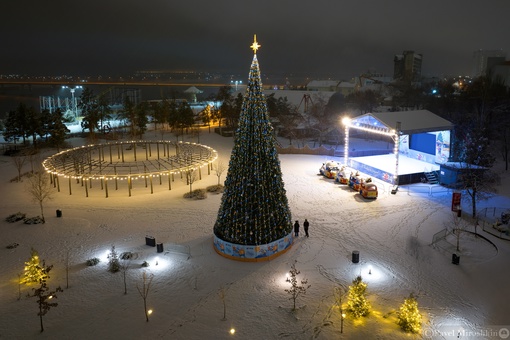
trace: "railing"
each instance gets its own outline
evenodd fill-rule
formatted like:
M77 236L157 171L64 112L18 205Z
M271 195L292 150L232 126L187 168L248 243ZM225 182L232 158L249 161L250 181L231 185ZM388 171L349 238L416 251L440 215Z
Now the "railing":
M407 192L408 195L415 194L427 194L428 196L432 196L435 194L448 194L453 192L453 189L445 187L440 185L434 184L416 184L412 185L404 186L399 186L399 191L403 192Z

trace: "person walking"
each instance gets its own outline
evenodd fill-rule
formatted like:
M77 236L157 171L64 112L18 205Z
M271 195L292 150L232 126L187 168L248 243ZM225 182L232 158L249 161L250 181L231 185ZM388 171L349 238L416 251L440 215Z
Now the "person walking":
M294 233L295 237L298 237L299 236L299 232L300 226L298 220L296 220L294 226Z
M306 238L307 237L309 237L309 232L308 234L309 227L309 223L306 218L303 224Z

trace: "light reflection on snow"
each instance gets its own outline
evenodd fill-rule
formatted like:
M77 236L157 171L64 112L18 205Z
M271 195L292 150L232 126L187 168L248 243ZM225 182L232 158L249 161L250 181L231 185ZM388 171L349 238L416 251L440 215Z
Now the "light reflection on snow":
M109 256L111 252L111 248L107 248L109 249L105 250L98 256L96 256L100 259L101 263L108 263L109 259Z
M351 276L354 278L360 274L364 282L371 283L376 283L378 284L385 283L389 280L389 276L386 270L379 264L375 262L374 263L368 262L370 263L364 263L356 265L353 265L351 270L352 272Z
M172 262L171 258L165 255L159 254L152 255L148 255L144 260L139 263L146 261L149 265L149 269L152 271L159 271L169 269L171 266ZM96 256L100 259L101 263L107 264L109 260L109 256L111 252L111 248L108 248ZM132 260L131 267L135 266L134 260L133 262Z
M154 257L148 259L147 261L150 265L151 272L152 271L159 271L164 270L169 268L171 264L171 260L165 257L158 256L154 256Z

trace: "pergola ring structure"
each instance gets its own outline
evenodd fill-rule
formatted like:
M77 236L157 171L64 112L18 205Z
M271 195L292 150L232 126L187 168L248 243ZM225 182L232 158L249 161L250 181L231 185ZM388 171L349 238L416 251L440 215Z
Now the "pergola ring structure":
M129 193L131 197L132 181L139 179L145 180L145 186L149 182L153 194L153 178L158 178L162 185L162 177L167 175L169 190L175 174L189 174L198 170L199 179L201 179L201 168L207 166L208 175L212 168L212 163L216 160L218 155L215 150L205 145L186 142L158 141L137 140L88 145L74 148L60 152L44 160L43 167L49 173L54 184L60 192L60 178L66 178L69 182L69 193L72 194L71 185L72 180L81 181L88 198L88 188L92 186L92 181L97 180L101 182L101 188L104 189L108 198L108 182L115 182L115 189L118 189L118 181L127 181Z

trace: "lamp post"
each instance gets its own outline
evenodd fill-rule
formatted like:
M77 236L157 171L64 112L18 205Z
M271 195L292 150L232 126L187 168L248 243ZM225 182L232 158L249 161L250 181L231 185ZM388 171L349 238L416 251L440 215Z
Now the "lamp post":
M346 315L341 308L341 333L343 333L344 320L346 316Z
M342 120L342 122L344 126L344 162L345 166L348 166L348 161L349 141L349 129L351 121L352 120L348 117L344 117Z
M235 84L235 91L239 90L238 89L238 85L241 85L242 83L242 81L237 80L235 81L231 80L231 84Z
M68 89L70 90L72 99L71 100L71 109L74 114L75 119L77 116L77 102L75 96L75 90L78 89L82 89L82 86L78 86L80 85L74 87L62 86L63 89Z

